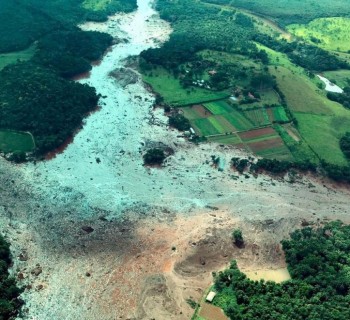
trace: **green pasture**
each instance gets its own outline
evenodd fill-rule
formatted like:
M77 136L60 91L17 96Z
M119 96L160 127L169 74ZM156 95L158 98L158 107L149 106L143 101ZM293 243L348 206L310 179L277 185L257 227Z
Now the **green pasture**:
M330 71L324 72L324 76L331 81L335 83L339 86L343 88L347 86L350 86L350 70L336 70L334 71Z
M184 89L181 85L178 79L174 78L169 72L162 68L153 69L153 70L147 74L143 74L143 80L152 87L152 89L163 97L166 103L171 104L177 106L187 105L205 102L222 99L228 97L229 95L226 91L221 92L211 91L205 89L199 88L192 88Z
M268 105L275 104L279 104L280 102L279 97L275 90L272 89L270 90L259 91L259 93L261 97L261 103L264 104L270 104Z
M336 51L340 51L347 52L350 48L350 18L340 17L334 17L330 18L322 18L316 19L312 21L307 25L299 24L293 24L288 26L287 29L290 32L295 36L313 44L315 44L327 50Z
M5 53L0 53L0 70L1 70L8 65L15 63L19 61L26 61L30 59L31 59L35 52L35 46L31 46L31 47L25 50L14 52L3 54Z
M286 54L278 52L263 45L259 43L255 43L260 50L264 50L268 55L270 60L270 65L269 69L271 74L272 69L273 70L277 71L281 67L288 69L291 73L295 75L299 75L302 78L309 83L313 83L315 86L319 85L323 85L323 82L318 79L320 78L313 76L315 77L309 77L306 72L302 67L298 66L291 62Z
M0 151L6 153L19 151L17 152L28 152L32 151L35 147L35 145L32 137L31 134L23 132L12 131L8 130L0 130Z
M305 77L299 75L284 67L280 67L277 69L271 68L270 70L271 74L275 76L280 90L284 93L288 106L292 111L319 114L330 115L334 113L333 110L338 104L331 101L326 97L324 92L320 89L312 82Z
M205 108L209 110L212 114L217 115L218 115L230 112L233 110L232 106L228 104L225 100L221 100L217 101L206 103L203 104Z
M335 116L329 116L310 114L296 112L294 115L298 122L298 130L303 138L317 155L328 162L339 165L345 165L348 163L339 146L339 139L350 129L350 111L343 109L338 109Z
M284 143L292 154L295 160L298 161L302 162L308 160L314 163L318 163L319 161L316 154L315 154L306 142L302 139L298 141L297 141L288 133L286 129L289 126L291 129L291 125L287 124L288 125L275 125L274 127L276 131L277 131L284 142Z

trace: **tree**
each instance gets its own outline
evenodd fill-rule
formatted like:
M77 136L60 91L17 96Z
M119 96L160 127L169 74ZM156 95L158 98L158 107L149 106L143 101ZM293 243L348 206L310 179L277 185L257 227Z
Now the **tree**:
M189 120L186 118L181 114L177 114L169 117L169 125L181 131L189 130L191 126Z
M148 150L147 150L146 154L143 156L144 162L147 165L153 165L162 164L166 156L163 150L158 148L153 148Z
M242 247L244 245L244 241L242 233L243 232L239 229L235 229L232 233L232 237L236 246L238 247Z
M349 159L350 159L350 132L347 132L340 140L340 147L345 156Z

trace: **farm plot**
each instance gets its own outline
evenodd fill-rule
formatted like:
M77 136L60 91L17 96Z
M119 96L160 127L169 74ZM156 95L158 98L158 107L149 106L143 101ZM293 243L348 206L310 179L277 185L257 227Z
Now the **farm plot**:
M200 309L199 314L199 315L202 319L209 320L228 320L228 318L224 313L222 309L218 307L204 302Z
M211 142L213 142L223 144L230 144L235 145L239 147L244 147L244 145L241 140L238 136L237 134L230 134L228 135L223 135L210 137L207 139Z
M209 103L199 104L183 107L181 109L185 117L189 120L197 135L202 136L207 136L219 134L229 134L234 132L250 130L256 126L238 110L234 108L224 100L220 100Z
M270 128L266 128L248 131L249 132L237 133L242 140L252 152L258 155L263 156L267 158L275 158L281 160L289 160L293 159L292 155L277 132L273 128L269 127Z
M194 106L180 108L183 112L183 115L189 120L199 119L202 118L206 118L212 115L208 110L201 105L192 105Z
M212 114L217 115L223 114L231 112L233 108L227 102L223 100L218 100L220 101L216 101L203 104L205 108L209 110Z
M207 118L203 118L194 120L190 123L192 123L197 134L203 135L205 136L219 134L223 134L232 132L236 131L236 128L223 116L218 115L216 116L211 116Z
M264 108L260 108L258 109L253 109L244 111L244 115L249 119L250 119L253 124L258 127L267 125L271 123L271 121L268 114L267 115L267 110Z
M190 122L193 128L198 136L203 136L214 135L222 133L216 128L208 118L199 118L201 119L196 119Z
M276 122L288 122L289 120L284 108L281 106L277 107L267 109L267 113L269 118L269 120L271 123Z
M224 114L223 117L233 125L237 130L238 131L242 131L249 130L253 128L254 128L254 124L248 119L240 112L238 110L232 109L234 110L229 113Z

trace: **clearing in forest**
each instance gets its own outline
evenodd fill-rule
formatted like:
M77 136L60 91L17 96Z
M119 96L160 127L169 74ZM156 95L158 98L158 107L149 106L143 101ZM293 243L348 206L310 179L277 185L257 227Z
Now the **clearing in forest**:
M29 133L25 132L21 132L6 130L0 130L0 151L5 153L14 152L28 152L32 151L35 147L34 141L32 135Z

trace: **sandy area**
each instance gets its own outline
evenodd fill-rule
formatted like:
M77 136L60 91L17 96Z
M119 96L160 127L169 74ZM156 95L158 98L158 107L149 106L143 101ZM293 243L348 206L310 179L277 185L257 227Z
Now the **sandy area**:
M15 260L13 272L28 287L23 296L26 304L22 319L58 320L65 319L160 319L189 319L193 311L184 300L188 298L199 299L211 281L211 272L225 267L234 257L243 271L285 267L279 241L302 224L340 218L347 221L350 210L348 205L349 193L347 189L310 177L299 177L295 183L289 183L289 177L275 179L262 175L256 178L240 176L229 167L230 159L235 156L247 156L240 151L231 147L212 144L192 145L179 136L178 131L170 130L162 110L152 108L154 98L143 86L141 82L123 88L109 75L110 71L123 66L127 57L138 54L144 49L156 46L168 37L171 28L151 9L151 0L139 0L140 9L134 13L113 16L107 23L83 25L84 29L107 31L117 38L129 40L114 46L91 72L90 78L78 80L93 85L102 96L101 109L90 115L72 143L54 159L34 164L16 165L0 160L0 182L1 190L0 222L12 244ZM147 168L142 165L142 152L149 146L160 141L176 151L161 168ZM240 250L231 243L231 229L241 227L247 244ZM211 165L211 155L219 156L226 165L222 172Z

